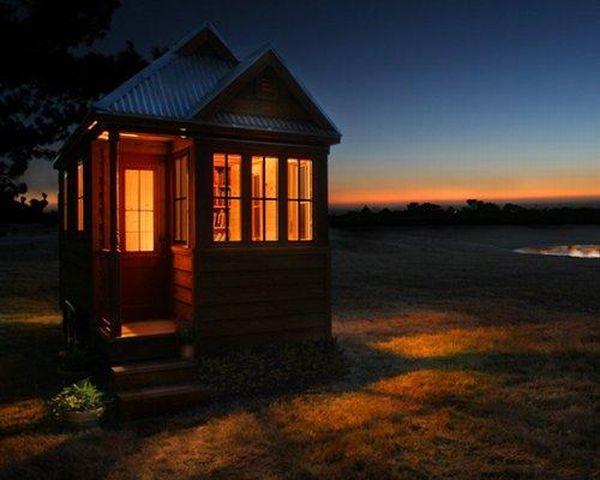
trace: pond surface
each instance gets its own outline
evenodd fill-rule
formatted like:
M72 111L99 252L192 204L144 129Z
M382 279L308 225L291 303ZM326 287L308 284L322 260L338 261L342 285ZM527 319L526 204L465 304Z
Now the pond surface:
M537 246L521 248L514 250L519 253L559 256L565 256L577 258L600 258L600 245L596 244L591 244L589 245L569 245L547 246Z

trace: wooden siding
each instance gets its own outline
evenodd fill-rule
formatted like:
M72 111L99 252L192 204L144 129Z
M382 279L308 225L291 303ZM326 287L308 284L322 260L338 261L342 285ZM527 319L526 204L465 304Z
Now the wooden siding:
M171 280L172 302L172 309L173 313L176 318L190 321L193 320L193 253L191 249L182 247L171 246L172 266L172 276Z
M331 335L329 300L329 251L327 247L217 248L203 250L198 253L196 268L196 316L200 351L213 350L222 346L245 345L280 340L280 341L327 337Z

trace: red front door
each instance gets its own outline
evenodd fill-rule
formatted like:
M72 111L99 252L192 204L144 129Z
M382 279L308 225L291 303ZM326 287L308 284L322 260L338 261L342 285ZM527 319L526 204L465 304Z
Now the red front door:
M129 321L165 318L168 306L167 261L165 207L165 157L161 155L134 153L123 153L120 160L120 225L122 316L125 322Z

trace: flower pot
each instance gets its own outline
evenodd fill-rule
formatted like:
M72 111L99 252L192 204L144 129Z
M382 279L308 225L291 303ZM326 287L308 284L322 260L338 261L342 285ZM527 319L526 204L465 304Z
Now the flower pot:
M98 425L98 422L105 410L105 406L103 406L96 409L84 411L71 411L63 412L60 419L65 423L71 426L84 428Z
M180 348L180 357L185 360L193 360L195 356L195 349L193 344L182 344Z

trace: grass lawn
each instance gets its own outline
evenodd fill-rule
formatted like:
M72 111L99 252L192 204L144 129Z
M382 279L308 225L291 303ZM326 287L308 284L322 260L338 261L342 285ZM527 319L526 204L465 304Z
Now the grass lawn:
M34 228L0 240L0 478L233 478L498 479L600 479L600 261L514 254L510 249L542 242L599 243L600 229L407 229L389 232L333 233L333 273L334 330L346 355L348 370L343 377L298 393L216 402L179 415L77 432L60 429L47 419L44 403L64 382L57 373L57 352L61 344L60 319L56 308L57 278L56 245L52 233Z

